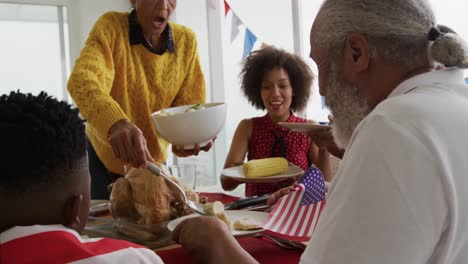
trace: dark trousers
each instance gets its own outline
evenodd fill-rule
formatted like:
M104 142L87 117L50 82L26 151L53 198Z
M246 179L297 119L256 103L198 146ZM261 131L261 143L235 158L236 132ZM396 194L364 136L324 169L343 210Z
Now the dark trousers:
M110 193L107 188L109 184L114 182L118 177L121 177L121 175L108 171L103 164L97 155L94 149L89 140L87 140L87 148L89 165L89 169L91 177L91 199L101 199L108 200Z

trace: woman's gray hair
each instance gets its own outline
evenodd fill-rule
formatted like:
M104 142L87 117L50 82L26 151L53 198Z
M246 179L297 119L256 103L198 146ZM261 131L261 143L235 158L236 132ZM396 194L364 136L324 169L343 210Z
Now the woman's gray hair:
M448 67L468 68L468 49L463 40L454 32L443 32L447 27L438 27L431 7L427 0L326 0L321 7L315 25L314 43L322 47L332 47L336 49L329 52L341 54L348 32L361 32L369 41L371 48L371 55L377 55L394 64L408 67L412 67L417 57L425 56L431 61L436 61ZM433 28L437 28L441 34L433 41L429 40L429 31Z
M449 67L468 68L468 47L465 41L455 32L449 28L445 26L440 25L433 28L439 33L435 37L429 51L429 56L435 61L442 63L444 66Z

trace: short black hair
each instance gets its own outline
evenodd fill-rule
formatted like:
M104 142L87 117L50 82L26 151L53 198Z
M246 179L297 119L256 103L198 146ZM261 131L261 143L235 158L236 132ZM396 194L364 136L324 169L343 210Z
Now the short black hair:
M64 177L69 176L68 172L73 170L78 163L86 154L86 142L84 121L80 118L78 110L65 102L61 102L43 92L36 96L17 92L11 92L0 97L0 192L7 193L23 193L42 186L48 186L52 190L53 186L65 181Z
M242 81L241 88L251 105L258 109L264 110L265 108L261 96L261 85L265 74L274 69L278 68L282 68L288 73L289 79L294 95L290 107L292 111L301 111L306 107L310 96L311 88L313 77L311 69L301 57L281 49L270 46L252 52L244 61L240 75Z

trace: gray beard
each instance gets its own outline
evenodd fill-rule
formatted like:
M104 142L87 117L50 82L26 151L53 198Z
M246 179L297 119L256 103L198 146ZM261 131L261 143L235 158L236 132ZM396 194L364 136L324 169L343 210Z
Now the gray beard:
M370 107L368 105L366 99L359 96L357 88L343 81L338 75L338 71L333 63L330 68L329 75L325 89L325 103L331 111L334 118L334 121L332 125L332 131L335 142L338 147L345 149L348 145L354 131L358 124L367 116L370 111Z

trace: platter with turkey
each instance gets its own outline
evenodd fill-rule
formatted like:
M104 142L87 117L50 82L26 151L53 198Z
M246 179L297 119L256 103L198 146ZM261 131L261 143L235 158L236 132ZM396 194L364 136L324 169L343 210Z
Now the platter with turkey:
M99 236L124 239L153 248L172 244L171 233L176 225L186 218L199 216L192 213L191 209L185 205L183 198L177 190L162 177L157 176L145 169L131 168L124 177L120 178L110 187L111 191L109 203L109 210L112 218L100 217L89 217L89 224L85 230L85 234L91 236ZM209 214L220 219L228 225L232 231L233 235L244 235L261 230L260 225L269 214L262 212L253 212L236 210L230 211L224 211L224 206L221 202L209 203L205 197L201 197L189 187L179 182L176 178L172 176L165 165L157 164L158 167L184 190L186 195L189 200L204 204ZM239 226L240 220L247 225Z
M90 216L88 225L85 229L84 234L90 236L98 236L115 238L127 240L150 247L162 246L174 243L171 239L171 233L167 228L167 224L172 220L187 215L191 214L192 211L185 205L183 198L177 190L162 177L158 177L146 169L134 168L129 169L124 177L118 179L109 187L110 191L109 210L112 217L96 217ZM199 197L197 193L187 186L179 182L174 176L170 178L184 190L189 200L205 203L204 199ZM166 175L171 175L167 167L161 164L156 164L160 169L164 171Z

